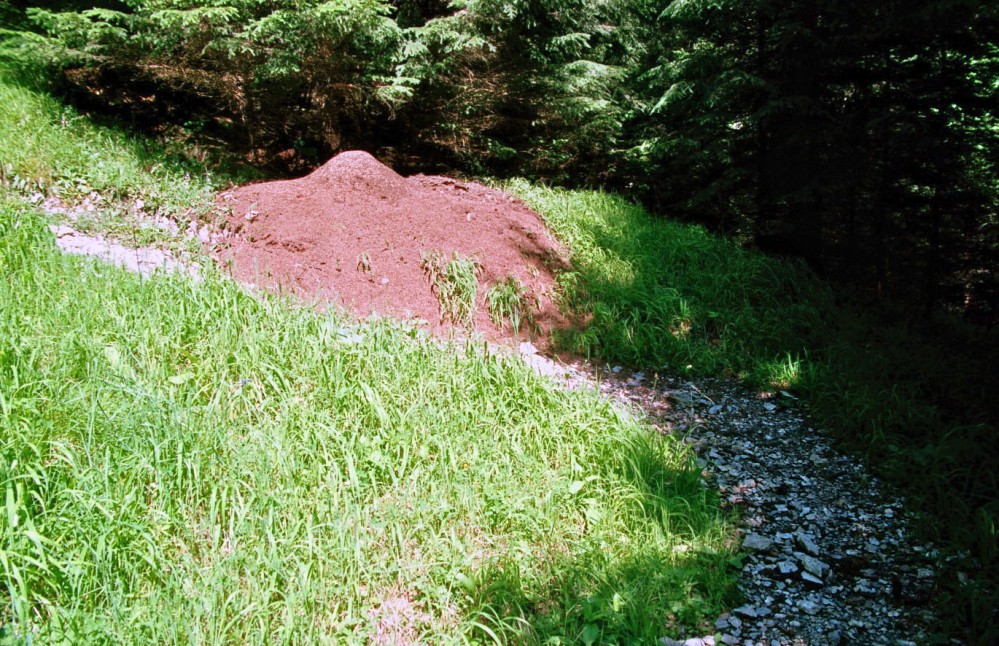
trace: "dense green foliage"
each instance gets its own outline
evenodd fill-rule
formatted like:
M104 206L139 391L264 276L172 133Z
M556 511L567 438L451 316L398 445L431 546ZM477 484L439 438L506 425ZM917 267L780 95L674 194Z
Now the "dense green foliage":
M263 152L320 146L335 150L363 113L381 116L411 91L406 79L393 73L402 39L401 29L387 16L388 6L377 0L353 0L337 2L199 2L158 0L111 3L120 6L75 12L28 9L27 16L51 37L46 50L54 63L78 72L66 80L84 91L111 90L100 101L139 113L146 120L175 120L202 134L240 141L252 159ZM151 104L143 115L143 103Z
M978 320L996 320L997 196L997 98L999 11L994 3L951 1L848 3L820 0L736 2L663 2L655 23L667 36L649 49L646 78L656 104L642 121L648 162L662 172L646 180L659 203L671 211L688 213L716 228L749 236L762 248L800 256L825 273L932 312L945 305Z

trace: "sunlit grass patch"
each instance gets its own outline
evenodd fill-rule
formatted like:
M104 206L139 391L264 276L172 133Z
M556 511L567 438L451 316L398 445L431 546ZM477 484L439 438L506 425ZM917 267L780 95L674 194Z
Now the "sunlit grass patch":
M146 280L91 260L58 255L38 215L20 204L5 203L0 224L0 434L0 575L7 600L0 612L7 636L42 643L162 643L364 642L378 638L435 642L548 640L649 641L682 625L692 630L714 619L733 595L727 523L681 442L659 435L592 393L560 391L515 360L489 357L471 347L442 348L404 325L385 320L357 325L273 298L256 299L209 271L199 284L164 275Z
M783 390L796 390L802 385L802 367L805 362L801 359L788 354L782 359L775 359L768 361L761 361L757 367L755 372L763 382L773 388Z
M453 253L449 259L445 253L435 250L421 253L421 266L440 305L441 319L465 327L472 325L477 307L479 264L476 258Z
M536 295L532 295L524 285L514 276L508 276L490 286L485 295L485 299L491 322L502 328L507 321L516 335L519 335L522 324L526 324L530 333L535 333L534 311L539 308L539 303Z

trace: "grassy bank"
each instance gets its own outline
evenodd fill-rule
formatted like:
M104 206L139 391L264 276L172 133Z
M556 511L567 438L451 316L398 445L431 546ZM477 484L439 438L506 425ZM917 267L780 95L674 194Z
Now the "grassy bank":
M792 390L804 398L818 423L834 432L845 445L865 455L874 469L897 483L911 496L913 507L929 513L922 528L957 552L970 554L941 578L939 592L946 600L950 634L967 633L972 640L993 644L999 637L995 627L999 573L997 519L999 515L999 476L994 463L999 450L995 393L999 334L945 320L921 321L867 305L819 280L802 266L770 259L688 225L650 217L642 208L602 192L566 191L516 181L505 186L529 202L573 253L573 271L562 276L565 303L582 324L561 334L562 347L610 360L692 374L725 374L740 377L759 388ZM957 570L971 577L963 584Z
M156 243L183 247L185 238L166 222L185 228L192 221L210 221L215 215L215 195L224 185L240 179L239 174L220 170L191 158L189 150L179 143L154 142L113 126L97 125L40 89L39 77L0 62L0 190L28 201L53 200L55 207L72 209L78 213L74 226L81 231L111 234L129 245Z
M0 458L0 643L164 643L515 642L635 643L706 625L732 601L731 529L681 443L658 435L592 394L562 392L517 363L460 348L441 348L405 326L384 321L356 325L272 298L254 298L209 270L199 283L163 275L147 281L91 260L60 255L33 200L56 196L67 205L93 206L92 227L134 241L139 209L180 223L209 214L218 179L196 163L113 128L97 126L10 74L0 77L0 147L4 172L0 216ZM169 243L167 234L152 232L145 238Z
M165 277L146 281L90 260L60 256L36 213L7 203L0 217L0 268L7 279L0 288L0 482L6 509L0 517L0 561L4 582L3 620L7 637L33 635L36 642L199 643L325 642L374 638L452 640L650 641L681 624L690 627L713 618L731 594L725 523L679 442L656 435L591 394L561 392L522 367L468 350L444 350L399 325L379 321L348 329L342 321L270 299L258 300L212 274L199 284Z

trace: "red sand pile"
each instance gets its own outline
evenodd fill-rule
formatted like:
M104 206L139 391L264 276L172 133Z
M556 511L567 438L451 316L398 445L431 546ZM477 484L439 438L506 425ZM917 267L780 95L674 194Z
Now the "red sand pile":
M341 153L305 178L243 186L225 197L235 232L231 247L220 255L223 262L231 261L236 278L272 289L287 289L305 298L344 306L362 317L372 312L428 321L435 332L445 330L450 323L441 320L440 305L421 266L421 254L434 251L476 258L481 268L475 327L492 339L513 336L508 324L503 331L490 322L484 296L489 286L512 275L529 290L532 308L535 295L540 297L541 307L533 316L545 334L566 323L552 300L554 282L553 269L563 266L563 254L536 214L517 199L481 185L432 176L402 177L363 151Z

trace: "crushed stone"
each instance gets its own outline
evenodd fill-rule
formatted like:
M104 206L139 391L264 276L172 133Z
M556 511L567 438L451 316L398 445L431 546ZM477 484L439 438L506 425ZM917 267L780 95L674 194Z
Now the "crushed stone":
M152 246L130 248L103 237L85 234L65 224L50 225L49 229L54 235L57 246L65 253L95 257L147 277L157 271L185 274L198 278L198 269L196 265L178 260L170 251Z
M721 615L704 635L665 635L659 642L665 646L695 643L718 643L760 646L941 643L933 631L938 616L934 604L936 582L944 569L938 547L915 538L913 517L901 496L872 473L860 460L836 450L829 437L811 423L805 407L788 393L759 393L737 383L718 379L687 380L668 376L653 377L580 362L562 366L560 380L570 387L593 387L623 405L641 408L660 431L680 435L696 453L705 486L718 489L724 507L738 511L744 556L738 587L746 603Z

